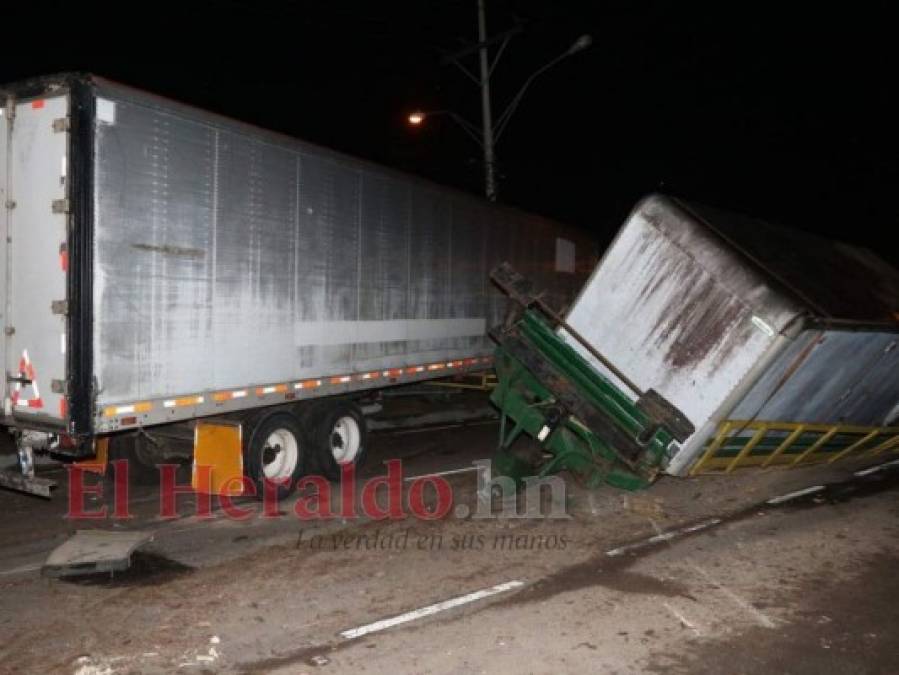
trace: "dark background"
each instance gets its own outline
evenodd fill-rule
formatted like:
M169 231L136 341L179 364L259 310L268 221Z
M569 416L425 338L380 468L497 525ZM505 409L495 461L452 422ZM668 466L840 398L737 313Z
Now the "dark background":
M893 241L899 220L897 140L895 26L886 2L820 3L594 1L488 0L488 27L493 33L523 22L524 31L514 37L494 75L494 109L497 116L530 73L566 49L582 33L592 34L594 46L565 60L536 80L498 145L500 201L592 229L602 243L608 241L636 200L655 189L871 247L898 265L899 253ZM455 66L441 64L441 55L476 39L476 0L306 0L264 3L245 0L184 2L36 3L5 6L0 56L0 82L65 70L89 71L475 192L483 190L480 148L446 117L436 117L420 128L409 128L405 117L412 109L451 109L479 124L479 91Z

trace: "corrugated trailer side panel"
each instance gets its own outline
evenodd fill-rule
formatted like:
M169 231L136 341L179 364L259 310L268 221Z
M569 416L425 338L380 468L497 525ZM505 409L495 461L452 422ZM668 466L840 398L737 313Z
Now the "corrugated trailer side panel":
M764 373L730 414L731 419L800 421L877 427L890 425L889 415L899 402L899 347L899 333L840 330L808 330L801 334Z
M674 461L681 470L696 473L756 466L794 466L820 462L834 462L844 458L874 457L889 450L899 450L899 378L899 333L869 329L836 329L820 325L807 329L785 344L785 348L743 392L733 409L723 407L701 452L691 457L681 453Z
M210 392L320 377L489 355L492 349L484 330L501 319L504 302L488 284L489 268L508 259L550 290L558 303L571 298L595 260L593 242L575 230L508 210L494 208L480 200L347 157L110 84L100 84L97 103L94 286L94 354L100 428L115 428L103 413L107 406L138 401L158 404L171 397L204 396L196 414L208 414ZM575 246L576 268L557 273L555 256L559 238ZM147 413L144 424L166 419Z

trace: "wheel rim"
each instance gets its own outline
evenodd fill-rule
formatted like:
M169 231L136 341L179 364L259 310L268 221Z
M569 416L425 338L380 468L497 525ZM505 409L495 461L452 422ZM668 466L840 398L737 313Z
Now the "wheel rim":
M336 462L341 465L355 463L361 448L361 433L359 425L355 418L351 416L343 416L337 420L330 435L331 452Z
M267 438L262 450L263 472L265 478L276 480L284 479L292 477L297 466L299 451L297 439L291 431L282 428L271 432Z

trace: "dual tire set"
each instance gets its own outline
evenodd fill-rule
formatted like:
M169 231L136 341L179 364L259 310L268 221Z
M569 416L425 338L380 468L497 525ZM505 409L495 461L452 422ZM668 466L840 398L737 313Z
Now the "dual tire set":
M291 411L283 410L270 412L251 425L243 449L244 472L256 485L258 495L263 495L264 480L279 482L278 498L283 499L293 492L299 479L304 475L317 474L335 482L339 479L344 465L360 465L364 460L367 437L367 430L365 420L358 406L349 400L331 399L310 402Z
M316 474L335 482L339 480L344 465L361 465L364 460L367 443L367 427L363 414L357 405L349 400L335 398L315 400L292 406L264 410L242 420L244 441L242 450L244 474L255 483L257 497L262 497L266 480L278 483L277 499L284 499L296 489L297 481L305 475ZM139 484L154 484L160 479L157 466L166 459L144 434L119 434L112 438L110 444L110 459L130 459L130 478Z

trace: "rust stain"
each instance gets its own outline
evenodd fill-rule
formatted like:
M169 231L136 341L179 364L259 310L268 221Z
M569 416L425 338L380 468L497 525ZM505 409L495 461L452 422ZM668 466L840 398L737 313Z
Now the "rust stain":
M726 362L731 353L747 341L749 333L733 334L734 325L746 315L742 305L716 287L713 280L707 278L697 281L693 291L679 312L673 307L671 320L661 333L659 342L668 341L673 336L664 360L675 368L687 367L704 361L714 353L716 367Z
M647 233L635 247L643 254L642 276L644 280L639 293L640 302L645 302L660 293L665 293L664 306L646 339L652 339L659 348L668 347L663 360L674 369L692 367L707 360L714 355L714 366L720 366L735 351L747 342L752 332L746 330L735 332L734 328L747 317L748 311L744 304L719 284L716 279L687 257L667 255L651 233Z

